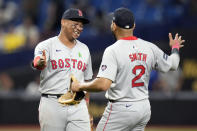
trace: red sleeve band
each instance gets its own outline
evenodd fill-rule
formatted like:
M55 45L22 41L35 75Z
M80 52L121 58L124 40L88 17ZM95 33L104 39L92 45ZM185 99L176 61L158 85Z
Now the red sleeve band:
M175 45L172 46L172 50L173 49L175 48L179 50L180 46L179 42L177 40L175 44Z

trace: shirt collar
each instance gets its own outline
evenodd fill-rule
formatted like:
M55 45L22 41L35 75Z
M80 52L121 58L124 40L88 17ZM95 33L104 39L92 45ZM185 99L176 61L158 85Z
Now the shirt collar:
M134 36L130 36L128 37L123 37L119 39L121 40L137 40L138 38Z

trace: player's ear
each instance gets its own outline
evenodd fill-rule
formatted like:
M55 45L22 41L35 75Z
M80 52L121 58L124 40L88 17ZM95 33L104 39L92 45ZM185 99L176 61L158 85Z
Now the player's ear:
M115 31L117 27L115 23L112 21L111 28L112 31Z
M134 30L136 26L135 22L132 28Z
M66 23L64 19L61 20L61 25L64 26L65 26Z

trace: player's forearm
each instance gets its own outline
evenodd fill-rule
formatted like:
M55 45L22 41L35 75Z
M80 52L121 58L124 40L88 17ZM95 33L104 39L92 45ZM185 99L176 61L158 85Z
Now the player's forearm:
M79 90L81 90L91 92L95 92L106 91L110 86L109 82L106 81L102 78L97 78L91 82L83 83L80 84Z
M179 65L180 59L180 58L178 54L171 54L170 56L172 61L172 65L170 70L177 70Z
M177 69L179 65L180 59L179 52L179 48L178 47L176 48L172 48L171 54L170 57L172 62L172 66L170 70L177 70Z
M97 92L104 91L102 87L101 87L99 83L96 83L95 85L94 80L93 82L83 83L81 84L79 90L81 90L91 92Z

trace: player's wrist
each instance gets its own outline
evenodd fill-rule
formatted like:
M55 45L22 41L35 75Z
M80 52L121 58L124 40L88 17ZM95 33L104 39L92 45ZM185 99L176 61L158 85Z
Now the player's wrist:
M172 50L175 49L179 50L180 46L180 43L176 40L174 45L172 46Z
M81 84L79 84L78 89L78 91L83 91L82 86L81 88Z
M85 91L85 83L79 83L78 90L81 91Z
M171 53L175 53L179 54L180 43L176 40L175 39L175 43L172 47Z

